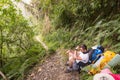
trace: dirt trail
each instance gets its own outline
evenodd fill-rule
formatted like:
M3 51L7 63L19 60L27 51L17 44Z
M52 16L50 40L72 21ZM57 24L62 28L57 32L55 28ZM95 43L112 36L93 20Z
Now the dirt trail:
M65 65L64 57L59 53L61 52L54 54L50 56L50 57L45 60L46 61L41 64L39 64L35 67L34 68L27 78L27 80L79 80L79 77L77 72L66 73L64 72L65 70L66 69L64 63Z

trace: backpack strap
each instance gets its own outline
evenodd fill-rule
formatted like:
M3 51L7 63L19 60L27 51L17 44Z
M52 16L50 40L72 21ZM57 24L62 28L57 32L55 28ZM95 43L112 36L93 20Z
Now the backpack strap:
M91 60L93 52L94 54L95 49L91 49L88 51L89 57L90 62Z

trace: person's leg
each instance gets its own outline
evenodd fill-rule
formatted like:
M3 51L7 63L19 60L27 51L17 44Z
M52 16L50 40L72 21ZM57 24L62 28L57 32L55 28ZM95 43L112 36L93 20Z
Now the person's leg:
M72 66L74 61L72 60L74 59L70 59L67 63L68 64L66 69L65 72L66 73L72 72L73 71L73 67Z
M76 61L72 58L70 59L69 59L68 63L69 67L72 67L74 62Z
M74 71L76 71L80 68L79 67L76 61L73 62L73 66L72 66Z
M75 62L74 57L74 51L73 50L69 50L67 51L68 57L69 59L65 65L68 66L72 67L74 60Z
M80 74L81 69L87 65L89 64L81 62L77 63L78 67L79 65L78 71Z
M65 72L66 73L68 73L72 71L74 69L72 68L73 64L74 60L75 62L74 57L74 51L72 50L68 50L67 52L69 59L65 65L67 66L67 68Z
M74 56L74 51L73 50L69 50L68 53L69 58Z
M65 71L65 73L69 73L73 71L73 68L72 68L68 66Z
M79 67L76 62L77 61L74 61L71 66L68 66L65 72L66 73L72 72L73 71L77 71Z

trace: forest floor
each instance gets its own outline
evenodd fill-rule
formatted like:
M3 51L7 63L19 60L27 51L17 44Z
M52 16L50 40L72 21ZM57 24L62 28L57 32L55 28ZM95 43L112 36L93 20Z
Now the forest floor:
M65 60L63 54L62 56L60 52L58 52L56 53L51 55L47 58L46 58L44 62L36 65L31 71L27 77L27 79L25 80L79 80L79 76L78 72L65 73L66 68L65 64Z

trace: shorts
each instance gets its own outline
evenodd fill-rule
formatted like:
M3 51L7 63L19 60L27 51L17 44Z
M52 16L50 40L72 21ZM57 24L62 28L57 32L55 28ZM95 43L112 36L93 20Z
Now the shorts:
M79 66L77 62L75 60L72 67L74 71L75 70L78 70L79 68Z

